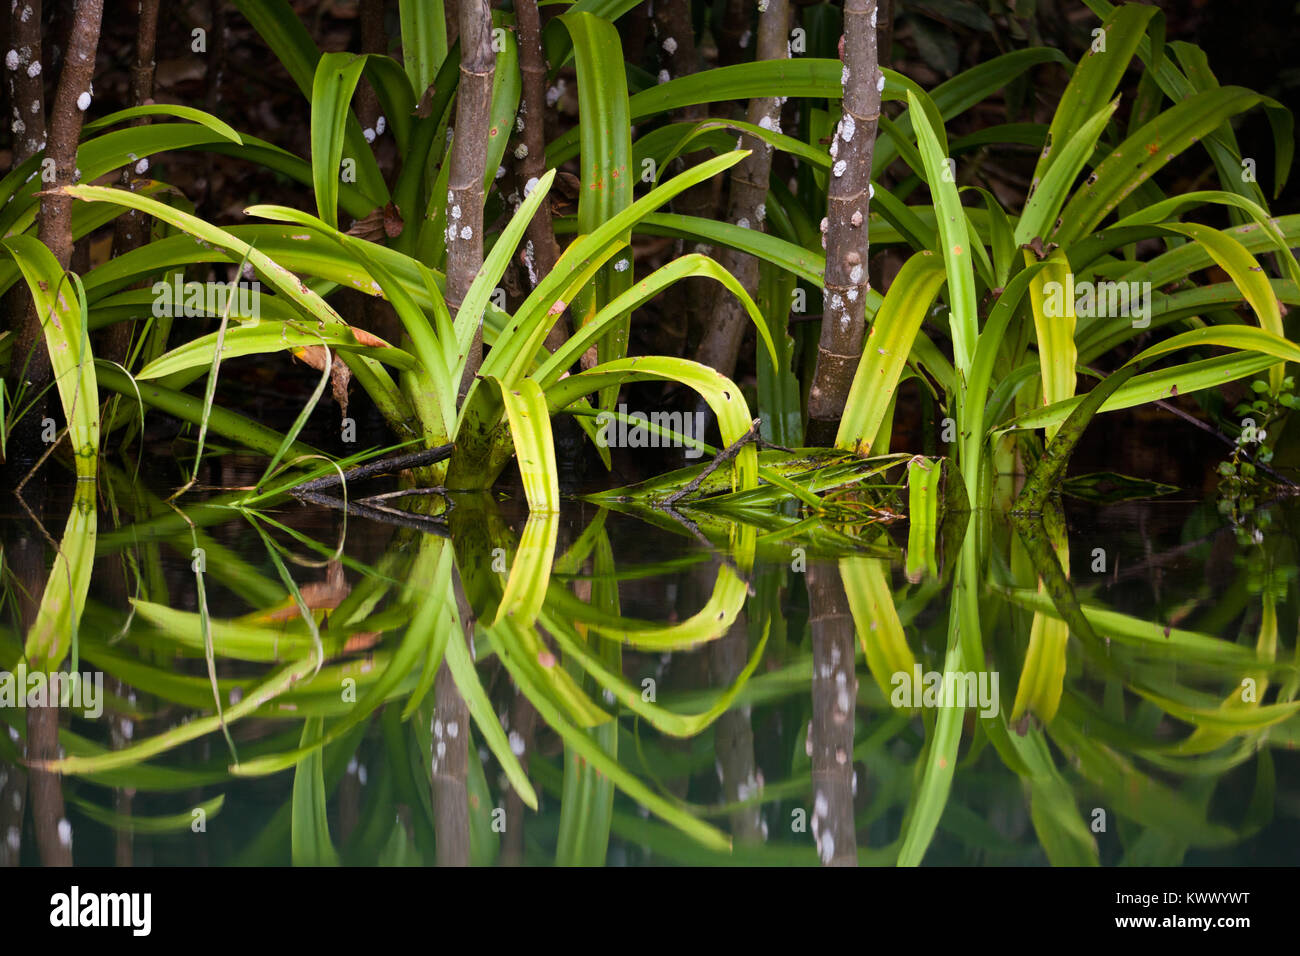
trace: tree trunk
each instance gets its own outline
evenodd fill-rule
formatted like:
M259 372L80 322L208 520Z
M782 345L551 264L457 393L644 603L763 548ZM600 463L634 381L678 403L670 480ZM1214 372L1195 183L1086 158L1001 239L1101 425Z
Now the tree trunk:
M46 160L52 160L54 181L48 188L55 189L75 182L77 149L85 107L89 101L104 0L77 0L68 46L56 91L45 149ZM10 398L14 397L20 384L25 384L29 400L49 388L52 374L42 326L43 317L37 315L34 303L29 300L14 338L9 374ZM71 227L72 198L48 193L40 201L38 237L65 270L71 265L73 246ZM11 438L20 461L35 460L39 439L39 424L44 415L44 400L32 406ZM15 5L15 27L28 28L31 23L22 23L22 11ZM39 36L32 48L32 66L39 64ZM15 108L30 112L36 101L15 102ZM38 21L34 11L31 22ZM33 73L30 65L24 73Z
M459 0L459 34L461 42L460 76L450 170L447 221L447 303L454 316L482 264L484 183L495 59L492 47L492 23L488 0ZM463 398L478 371L482 358L482 324L480 316L459 392Z
M741 146L752 153L733 169L727 220L742 227L761 230L766 216L765 206L774 148L748 133L741 135ZM736 297L722 287L715 286L710 323L698 353L698 360L729 377L734 375L738 354L749 320L748 314ZM788 59L791 9L788 0L770 0L759 19L758 60ZM719 255L719 263L740 282L751 296L756 295L759 278L759 264L753 256L728 248ZM746 119L752 124L779 132L783 96L751 98Z
M47 138L42 63L42 0L31 0L22 10L16 4L11 8L6 49L15 51L14 67L5 69L11 114L8 124L13 134L13 167L17 166L45 148ZM49 383L50 373L43 338L33 339L27 325L32 307L31 298L25 283L20 281L5 293L3 311L7 327L17 335L7 372L8 400L16 405L19 384L27 377L34 383L26 398L32 399ZM42 396L10 434L8 453L12 459L15 484L38 459L40 422L45 414L45 401ZM39 341L39 348L33 350L34 341Z
M131 73L131 105L137 106L152 102L155 67L155 55L159 0L141 0L138 15L136 61ZM145 214L135 209L124 209L115 222L111 257L116 258L140 247L146 243L150 223ZM125 365L128 358L133 327L133 322L121 321L105 330L102 341L103 358ZM148 168L147 160L138 174L136 165L130 164L123 168L119 184L128 189L136 175L144 175ZM149 117L140 117L130 122L132 126L148 125ZM143 287L145 283L136 283L137 288Z
M520 69L522 81L521 112L523 122L522 141L527 153L518 162L518 181L524 184L524 189L545 174L546 65L541 40L541 22L536 0L516 0L516 10ZM527 228L524 260L530 288L535 288L550 272L558 259L559 249L553 230L549 199L540 204ZM562 346L569 336L568 321L561 315L546 337L546 346L551 352Z
M878 67L876 41L877 0L847 0L844 17L843 115L831 144L832 166L828 195L828 214L823 226L826 236L826 262L823 317L816 367L807 402L810 420L831 424L840 418L859 362L865 331L865 297L870 288L868 272L868 221L873 150L878 124L884 78Z

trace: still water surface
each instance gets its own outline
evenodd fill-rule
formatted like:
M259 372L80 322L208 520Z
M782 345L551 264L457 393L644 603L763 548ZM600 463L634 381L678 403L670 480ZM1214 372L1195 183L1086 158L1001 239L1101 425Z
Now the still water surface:
M62 792L77 864L429 864L458 855L476 863L863 865L924 864L1294 865L1300 832L1296 545L1300 506L1277 502L1259 533L1234 531L1212 503L1178 495L1109 504L1065 498L1056 532L1067 544L1070 590L1091 633L1080 635L1009 517L985 513L941 526L933 556L917 556L905 522L855 523L856 551L822 547L819 539L731 521L647 520L574 497L554 519L529 519L521 495L458 499L445 535L289 502L251 516L209 505L185 507L187 522L143 487L114 484L101 501L93 581L76 644L79 670L105 675L105 714L95 720L64 710ZM17 662L17 574L10 568L2 663ZM974 643L953 624L962 587L975 588L980 631ZM436 707L440 660L468 700L468 711ZM947 707L942 674L970 673L971 707ZM22 733L0 740L0 762L12 791ZM216 720L205 648L205 620L229 740ZM30 815L19 832L21 862L38 862ZM469 811L468 834L437 810L459 802ZM437 512L442 502L386 498L381 505ZM25 732L23 711L8 707L0 720ZM537 810L525 806L510 776L535 793ZM473 616L472 641L455 622Z

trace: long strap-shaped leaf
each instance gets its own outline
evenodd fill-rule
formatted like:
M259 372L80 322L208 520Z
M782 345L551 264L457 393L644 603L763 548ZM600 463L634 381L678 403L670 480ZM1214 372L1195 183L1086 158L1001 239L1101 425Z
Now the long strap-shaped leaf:
M95 367L88 337L80 292L68 280L58 261L45 245L30 236L14 236L0 242L0 246L17 264L28 285L42 328L54 378L68 426L78 478L92 478L96 470L99 441L99 414Z
M338 228L337 202L349 105L367 60L367 56L357 56L347 53L331 53L321 56L314 74L311 102L311 136L313 184L319 216L332 227ZM349 157L355 165L357 158Z
M915 122L919 148L931 192L934 198L940 245L947 276L954 363L959 373L959 394L965 394L964 382L969 371L978 333L972 250L967 221L941 140L916 96L909 93L909 106Z
M917 254L908 259L888 291L875 317L863 349L863 357L853 380L836 440L836 447L853 452L864 457L870 454L920 326L946 278L944 261L931 252Z

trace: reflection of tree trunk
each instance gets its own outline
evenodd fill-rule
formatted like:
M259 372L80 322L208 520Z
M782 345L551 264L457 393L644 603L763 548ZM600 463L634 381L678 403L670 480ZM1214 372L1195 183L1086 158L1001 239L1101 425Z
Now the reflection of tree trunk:
M32 768L29 781L30 797L37 843L43 866L72 866L71 829L64 816L64 804L59 774ZM27 708L28 757L31 762L58 759L59 708L53 705Z
M20 862L23 814L27 793L27 775L20 766L0 763L0 867L17 866Z
M654 676L657 695L665 693L670 686L674 694L711 687L708 653L677 652L662 655ZM679 578L680 586L676 597L672 602L672 621L683 620L696 612L704 604L716 580L718 566L711 562L694 565ZM664 735L658 742L665 752L687 755L691 752L691 739ZM680 799L686 799L691 782L688 774L666 778L663 782L666 790Z
M67 829L59 774L30 767L34 762L58 759L59 710L56 701L50 706L26 707L26 740L24 759L28 766L26 786L41 861L46 866L72 865L70 830L66 844L60 841L60 828ZM5 558L18 585L16 589L19 621L23 634L29 633L36 619L48 578L44 540L24 527L5 550ZM46 491L43 475L37 474L24 490L23 498L37 517L43 516ZM21 807L15 823L20 841L22 830ZM9 835L7 830L3 835L7 841ZM21 845L13 847L16 854Z
M469 753L469 715L468 708L444 659L439 669L435 683L435 717L433 737L432 786L438 865L465 866L469 865L469 813L467 780ZM453 572L453 578L464 637L453 633L449 640L464 639L471 649L475 618L463 591L458 572Z
M34 620L46 578L44 544L42 540L29 533L27 525L15 522L5 528L14 535L4 542L4 558L17 584L15 590L21 627L25 632ZM0 865L19 865L23 832L24 806L28 799L28 782L26 768L20 763L26 758L25 745L16 732L6 729L14 746L18 749L20 764L12 766L0 764ZM43 473L37 473L24 489L23 498L39 515L42 511L46 485Z
M755 796L760 787L754 751L754 738L749 707L733 707L721 716L715 724L715 747L724 801L737 802ZM710 671L713 687L720 691L735 681L743 670L748 658L748 626L745 613L740 613L726 635L709 645ZM734 811L731 815L731 832L736 843L757 843L763 840L761 806L755 805Z
M536 723L536 710L523 694L515 690L509 714L507 732L509 745L518 758L521 766L527 775L529 755L533 747ZM522 800L513 787L509 787L506 796L506 830L502 844L502 864L519 866L523 861L523 851L525 808Z
M133 719L115 713L110 719L110 737L113 749L119 750L129 745L134 733ZM115 865L119 867L133 867L133 831L129 828L122 828L116 832ZM123 817L131 817L135 789L130 787L114 788L114 811ZM114 678L111 685L113 694L122 699L127 699L128 691L127 686L118 679ZM115 573L112 577L116 580L120 579L120 573Z
M853 797L853 761L854 715L858 685L855 671L854 628L842 582L834 568L812 565L807 572L813 654L811 751L813 794L812 830L824 865L857 866Z

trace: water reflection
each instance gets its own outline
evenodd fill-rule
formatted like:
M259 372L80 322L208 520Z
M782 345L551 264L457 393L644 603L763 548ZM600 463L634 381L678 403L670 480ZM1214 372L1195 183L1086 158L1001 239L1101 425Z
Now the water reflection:
M1272 505L1267 528L1232 529L1210 504L1170 500L1101 505L1072 499L1020 518L952 508L923 536L881 507L846 497L823 516L753 507L643 509L628 501L572 502L561 515L529 516L520 502L487 496L419 496L400 505L446 525L438 534L286 502L235 508L245 490L180 509L110 469L97 540L95 500L84 490L71 503L52 570L36 583L8 541L0 664L10 674L24 655L48 669L102 672L107 698L100 720L0 697L0 862L154 863L633 864L880 865L930 863L1153 864L1283 862L1297 814L1296 504Z

